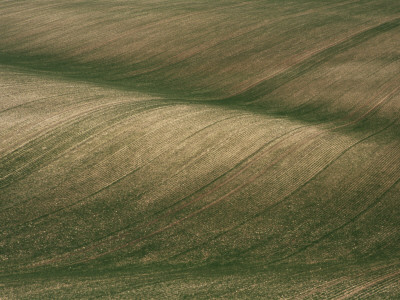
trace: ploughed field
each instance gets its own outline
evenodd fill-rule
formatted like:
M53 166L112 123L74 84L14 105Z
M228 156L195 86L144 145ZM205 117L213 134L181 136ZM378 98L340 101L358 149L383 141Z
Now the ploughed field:
M400 3L392 0L323 1L319 0L215 1L200 0L98 1L5 1L0 4L0 299L87 298L143 298L332 299L361 298L387 299L400 297Z

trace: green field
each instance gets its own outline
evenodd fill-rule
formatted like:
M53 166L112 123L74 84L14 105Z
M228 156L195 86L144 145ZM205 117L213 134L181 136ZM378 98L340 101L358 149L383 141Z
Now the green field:
M247 0L196 1L184 0L107 0L29 1L0 0L0 299L7 299L183 299L398 299L400 295L400 3L396 0Z

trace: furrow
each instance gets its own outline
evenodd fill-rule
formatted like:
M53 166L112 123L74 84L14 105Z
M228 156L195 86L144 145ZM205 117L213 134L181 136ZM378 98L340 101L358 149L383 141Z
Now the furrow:
M272 74L249 87L245 90L222 100L224 102L231 103L244 102L248 103L256 100L269 94L281 86L310 71L321 65L334 56L360 44L380 34L391 30L398 27L400 24L400 18L397 17L390 20L357 33L338 41L323 48L315 50L301 58L300 61L280 72L276 74Z

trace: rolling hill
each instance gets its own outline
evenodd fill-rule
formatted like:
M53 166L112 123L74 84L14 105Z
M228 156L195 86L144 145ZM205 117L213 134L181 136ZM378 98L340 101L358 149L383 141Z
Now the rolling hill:
M112 1L73 0L69 1L4 1L0 2L0 295L4 299L138 298L337 299L358 298L393 299L400 295L400 2L392 0L360 0L348 1L308 0L190 1L186 0Z

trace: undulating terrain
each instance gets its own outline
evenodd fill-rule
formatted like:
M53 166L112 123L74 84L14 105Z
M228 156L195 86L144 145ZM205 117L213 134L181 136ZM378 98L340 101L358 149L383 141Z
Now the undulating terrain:
M0 299L69 299L73 298L142 299L186 298L191 299L342 299L353 298L400 299L400 0L219 0L113 0L28 1L0 0Z

